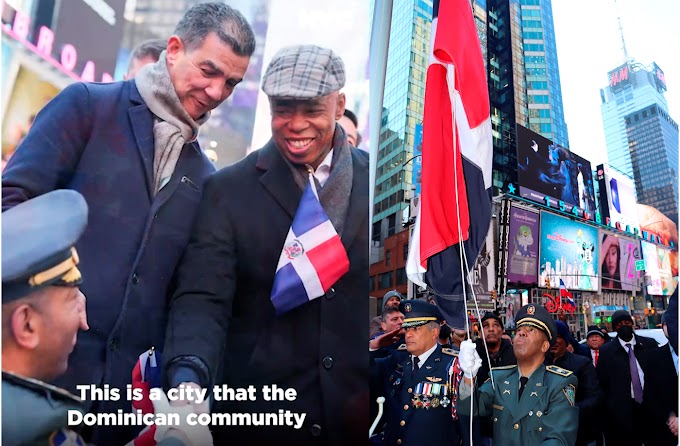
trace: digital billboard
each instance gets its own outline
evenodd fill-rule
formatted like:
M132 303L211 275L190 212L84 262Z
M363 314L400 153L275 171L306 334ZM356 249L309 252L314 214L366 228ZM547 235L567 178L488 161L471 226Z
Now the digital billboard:
M637 241L621 237L611 233L600 231L600 267L601 289L624 290L632 290L636 285L639 273L636 269L635 261L642 258L640 253L639 244Z
M532 284L537 282L537 277L539 230L539 214L534 212L513 206L510 207L510 219L508 243L508 255L507 278L509 282L528 284Z
M664 247L647 242L641 241L643 256L645 263L645 281L647 288L647 293L651 295L664 296L671 295L675 289L675 285L671 271L670 256L670 250Z
M605 164L598 166L597 170L599 177L599 184L601 203L601 214L604 219L604 223L610 226L615 227L623 231L633 233L640 230L637 212L637 204L635 196L635 187L633 180L613 169L609 166ZM610 218L610 222L606 222L606 218Z
M609 83L611 90L615 92L618 91L630 83L630 77L631 71L628 63L623 65L616 68L608 73Z
M495 252L494 233L495 231L493 221L489 228L485 242L482 246L479 254L470 272L472 287L476 295L482 295L489 294L495 287Z
M561 279L569 290L580 290L597 291L599 287L598 280L599 250L598 229L584 224L546 212L541 212L539 256L540 260L539 273L539 286L544 287L559 288Z
M590 162L534 132L517 124L517 147L519 192L522 197L545 204L593 221L596 210L594 196L594 187ZM573 207L579 208L575 213Z

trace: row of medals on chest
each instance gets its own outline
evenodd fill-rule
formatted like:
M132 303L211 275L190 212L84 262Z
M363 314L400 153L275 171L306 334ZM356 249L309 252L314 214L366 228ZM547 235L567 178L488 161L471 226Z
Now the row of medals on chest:
M421 382L416 385L412 400L412 404L415 409L422 408L428 410L431 408L436 408L440 406L447 407L451 402L448 396L449 394L449 387L448 383Z

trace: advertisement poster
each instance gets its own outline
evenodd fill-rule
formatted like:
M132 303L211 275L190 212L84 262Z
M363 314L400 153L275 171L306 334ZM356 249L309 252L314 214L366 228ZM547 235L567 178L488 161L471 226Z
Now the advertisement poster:
M604 291L605 289L614 290L631 290L637 285L637 279L640 274L636 269L635 261L642 259L639 247L639 243L636 241L617 236L611 233L602 231L600 234L601 245L600 243L600 265L601 287Z
M648 242L642 241L641 243L643 256L645 263L645 283L647 287L647 293L651 295L662 295L662 289L658 258L657 245Z
M580 290L597 291L599 287L598 272L599 247L598 230L590 226L546 212L541 212L540 261L539 286L544 287L559 288L561 278L569 290Z
M635 196L635 189L633 181L629 178L613 169L606 164L598 166L598 171L603 172L603 178L600 182L600 191L606 190L606 198L601 201L604 207L605 202L607 209L603 209L603 215L609 217L612 225L624 231L633 232L640 229L637 214L637 204Z
M510 221L508 243L508 282L528 284L536 283L538 255L539 227L539 214L537 213L512 206L510 210Z
M619 241L621 260L620 267L622 286L622 290L631 290L637 287L638 280L642 273L641 271L637 271L635 263L638 260L642 260L642 255L639 241L628 239L621 237Z
M594 188L590 162L571 152L555 144L551 141L517 124L517 139L518 177L521 196L544 204L546 195L551 198L550 206L557 206L559 201L565 202L565 212L571 212L574 206L583 211L588 212L592 216L596 210L594 195Z
M495 287L495 258L494 227L491 223L485 242L481 248L480 253L473 266L471 272L471 285L476 295L488 295Z
M662 296L670 296L676 288L671 269L671 258L670 260L671 251L665 247L642 241L642 252L645 263L645 283L647 287L647 293L651 295Z

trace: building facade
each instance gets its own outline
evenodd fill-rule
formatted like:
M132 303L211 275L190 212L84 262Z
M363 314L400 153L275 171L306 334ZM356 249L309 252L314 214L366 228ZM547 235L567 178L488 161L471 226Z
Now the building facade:
M663 108L654 104L629 114L624 117L626 128L626 137L629 145L631 162L638 202L655 207L678 225L678 125Z
M608 159L608 164L633 179L633 170L631 156L626 128L625 116L654 104L668 113L668 105L663 93L667 90L662 72L656 64L646 67L632 61L628 61L608 73L609 86L600 89L601 103L601 112L604 128Z

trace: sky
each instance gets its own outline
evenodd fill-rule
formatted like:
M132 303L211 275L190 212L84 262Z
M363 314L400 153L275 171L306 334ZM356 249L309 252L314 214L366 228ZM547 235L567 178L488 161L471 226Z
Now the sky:
M578 0L552 0L553 12L563 103L571 151L591 161L591 167L607 161L605 140L600 108L601 101L599 90L608 85L607 73L620 65L625 61L617 17L620 17L628 55L646 67L654 61L664 72L668 90L665 94L671 116L676 122L680 121L680 54L677 48L680 38L678 19L680 15L680 0Z

